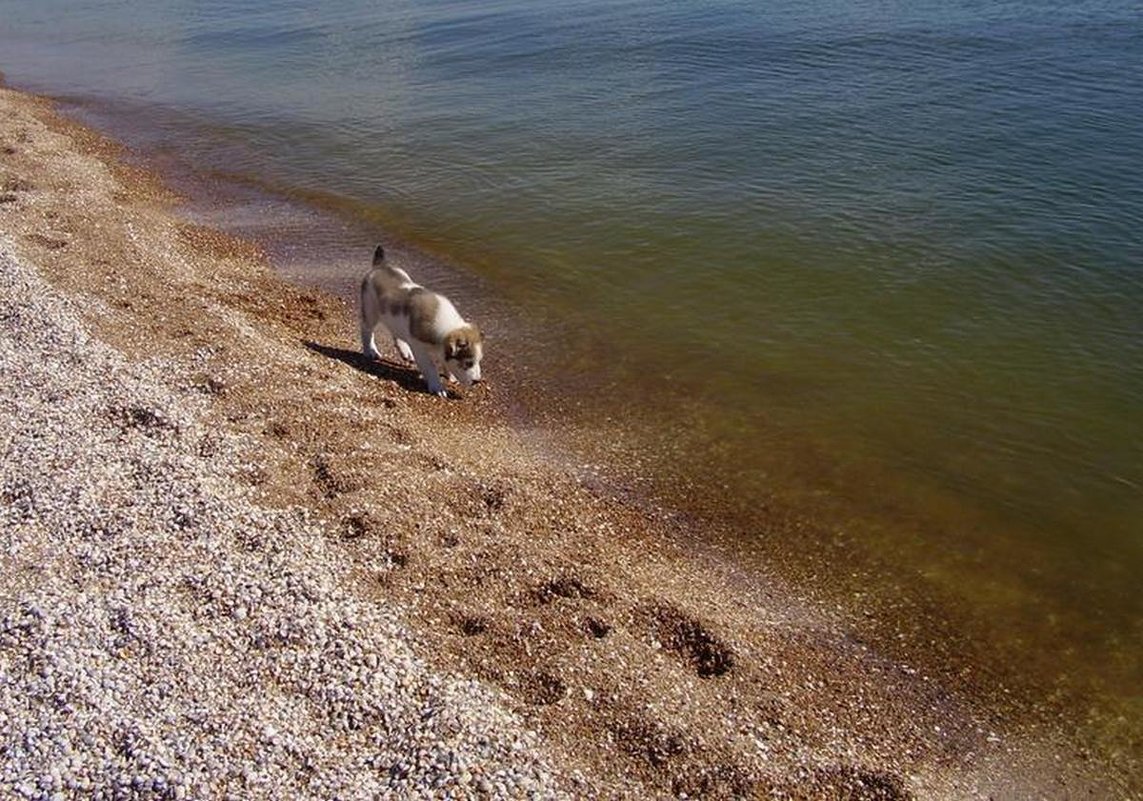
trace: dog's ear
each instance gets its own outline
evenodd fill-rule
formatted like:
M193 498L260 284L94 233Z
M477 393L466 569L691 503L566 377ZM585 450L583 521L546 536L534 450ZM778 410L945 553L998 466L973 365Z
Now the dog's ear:
M384 251L383 246L379 244L376 248L374 254L372 262L373 266L378 266L383 262L385 255Z

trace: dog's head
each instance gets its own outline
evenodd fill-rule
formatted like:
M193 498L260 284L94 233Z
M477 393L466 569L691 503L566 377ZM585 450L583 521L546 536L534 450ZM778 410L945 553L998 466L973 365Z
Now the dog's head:
M483 335L475 325L464 325L450 332L446 337L444 343L444 353L446 364L450 371L463 385L468 386L481 380L481 363L483 347Z

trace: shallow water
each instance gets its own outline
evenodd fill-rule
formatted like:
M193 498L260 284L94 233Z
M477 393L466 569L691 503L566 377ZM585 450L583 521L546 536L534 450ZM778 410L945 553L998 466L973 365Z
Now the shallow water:
M1077 651L1114 693L1138 679L1141 608L1136 579L1143 565L1143 115L1143 21L1136 4L1119 0L1071 3L680 2L307 3L291 2L183 4L0 1L0 67L18 87L67 95L132 120L135 144L150 152L276 187L403 238L476 273L530 319L529 338L512 340L519 372L580 391L559 417L617 419L616 448L651 448L646 469L723 494L747 510L781 502L845 531L895 564L894 581L925 583L1003 626L1026 652L1048 660L1057 647Z

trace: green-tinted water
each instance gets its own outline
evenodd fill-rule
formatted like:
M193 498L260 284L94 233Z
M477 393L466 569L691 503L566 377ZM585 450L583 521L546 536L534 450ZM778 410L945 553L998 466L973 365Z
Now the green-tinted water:
M272 2L258 4L70 3L0 3L0 65L18 85L95 100L131 118L139 146L326 199L477 272L536 324L528 341L506 337L516 368L540 385L560 384L580 398L579 419L612 418L665 484L690 479L759 518L750 535L795 537L762 512L776 504L823 521L814 531L840 533L881 557L884 584L923 585L995 626L1015 654L1046 662L1063 653L1110 693L1126 697L1138 686L1141 606L1136 577L1143 566L1143 166L1143 20L1130 2L1039 3L705 2L440 3ZM827 544L794 540L780 547L820 551Z

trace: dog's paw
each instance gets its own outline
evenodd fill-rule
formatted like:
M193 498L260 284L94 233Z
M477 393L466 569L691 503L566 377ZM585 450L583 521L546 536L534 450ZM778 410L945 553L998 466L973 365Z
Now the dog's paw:
M439 389L432 393L438 397L448 399L448 392L443 387Z
M415 361L415 357L408 343L402 340L398 339L395 342L397 349L401 358L408 362L412 362Z

